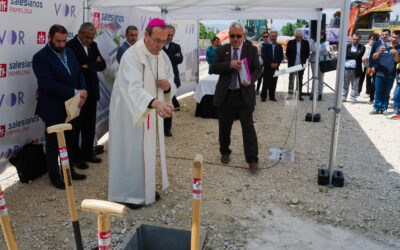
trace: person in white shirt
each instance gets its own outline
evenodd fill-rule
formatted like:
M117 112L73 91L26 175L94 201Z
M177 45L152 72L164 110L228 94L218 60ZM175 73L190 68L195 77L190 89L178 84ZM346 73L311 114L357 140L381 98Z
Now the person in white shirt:
M362 73L362 57L365 52L365 46L359 43L361 35L355 33L352 37L352 43L347 45L346 58L345 64L344 81L342 95L342 100L346 102L350 84L351 83L352 88L350 97L352 102L356 102L358 95L358 88L359 78Z

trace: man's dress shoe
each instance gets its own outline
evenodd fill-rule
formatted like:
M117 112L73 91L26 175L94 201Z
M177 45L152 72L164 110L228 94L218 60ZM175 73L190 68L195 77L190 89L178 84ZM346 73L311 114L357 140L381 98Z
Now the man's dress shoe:
M165 136L170 137L172 137L172 135L171 131L165 131Z
M82 180L86 179L86 175L82 174L79 174L75 172L71 173L71 176L73 180Z
M77 162L73 163L73 166L79 169L88 169L89 167L89 166L86 162L82 161Z
M51 180L52 185L58 189L65 189L65 184L62 180L58 180L54 181Z
M102 159L97 157L93 155L89 157L83 157L83 161L94 163L101 163L102 161Z
M104 146L102 145L97 145L93 147L93 151L95 155L96 153L96 155L104 153Z
M221 162L224 164L228 164L230 161L230 156L227 154L223 154L221 157Z

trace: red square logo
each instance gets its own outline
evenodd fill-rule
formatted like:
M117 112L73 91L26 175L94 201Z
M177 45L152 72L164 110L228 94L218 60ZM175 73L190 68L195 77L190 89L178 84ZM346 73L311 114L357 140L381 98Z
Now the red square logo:
M38 31L37 36L37 44L45 44L46 42L46 32L42 31Z
M8 6L8 0L0 0L0 12L7 12Z
M0 64L0 78L2 78L6 77L7 73L7 64Z
M6 132L6 126L5 125L1 125L0 128L0 138L5 136Z
M94 25L96 29L98 29L100 24L100 13L98 12L94 12L93 17L93 25Z

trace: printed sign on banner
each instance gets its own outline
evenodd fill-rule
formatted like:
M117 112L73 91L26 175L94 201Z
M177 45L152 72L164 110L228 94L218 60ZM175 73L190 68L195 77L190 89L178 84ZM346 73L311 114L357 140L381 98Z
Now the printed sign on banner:
M69 32L68 37L71 38L81 23L83 15L83 6L81 0L46 1L42 0L28 1L0 0L0 49L1 53L0 66L0 174L7 164L9 159L21 148L26 144L31 142L38 143L44 143L44 125L40 118L34 114L37 102L37 81L32 69L32 61L33 55L45 46L47 42L47 32L52 25L57 23L65 26ZM34 28L28 26L26 24L34 24Z
M100 100L97 106L97 110L96 133L98 138L108 131L108 123L109 105L113 83L114 83L117 71L119 66L116 57L118 47L122 45L125 40L125 30L130 25L135 25L138 29L138 39L143 38L147 25L152 18L160 17L160 12L153 12L133 7L109 7L105 8L92 8L89 20L93 20L94 24L99 26L95 40L99 49L107 64L106 70L98 74L100 82ZM178 95L188 92L194 89L198 80L197 59L197 21L193 20L181 21L167 21L167 23L173 25L176 29L175 37L173 41L180 44L184 60L178 67L180 72L181 86L178 90Z

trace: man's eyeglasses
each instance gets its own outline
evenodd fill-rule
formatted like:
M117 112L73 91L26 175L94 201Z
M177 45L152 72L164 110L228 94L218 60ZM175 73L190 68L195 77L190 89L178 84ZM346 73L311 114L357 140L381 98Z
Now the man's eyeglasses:
M242 38L242 36L243 35L239 34L234 35L236 34L232 34L228 36L231 38L235 38L236 37L238 39Z
M268 36L261 36L264 38L268 38Z
M154 43L162 45L165 45L167 41L165 40L163 41L159 39L158 38L154 39L150 37L150 38Z

